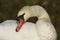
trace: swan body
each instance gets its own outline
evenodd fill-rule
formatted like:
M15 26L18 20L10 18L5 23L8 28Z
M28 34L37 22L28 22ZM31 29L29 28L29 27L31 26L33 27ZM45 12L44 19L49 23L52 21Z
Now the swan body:
M19 11L17 16L19 16L21 17L24 15L23 19L24 17L24 22L25 22L22 26L19 32L16 32L15 29L17 25L16 21L17 22L16 20L8 20L0 24L0 39L3 40L57 40L57 34L55 29L51 22L48 14L43 7L36 5L32 6L25 6ZM38 19L38 22L37 20L36 24L30 22L26 22L30 17L34 17L35 15ZM21 15L22 15L22 16L21 16Z

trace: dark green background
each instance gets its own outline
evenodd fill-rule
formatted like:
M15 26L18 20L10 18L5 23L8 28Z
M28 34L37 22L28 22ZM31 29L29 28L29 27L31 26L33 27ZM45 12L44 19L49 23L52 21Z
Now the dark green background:
M27 5L41 5L46 9L50 16L51 20L57 31L58 36L58 40L60 40L60 36L59 38L60 34L60 0L0 0L0 22L1 22L5 20L11 19L15 19L19 10L24 6Z

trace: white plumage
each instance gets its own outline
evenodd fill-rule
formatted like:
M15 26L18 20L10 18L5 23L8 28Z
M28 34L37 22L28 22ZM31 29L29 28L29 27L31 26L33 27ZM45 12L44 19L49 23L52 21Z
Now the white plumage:
M48 13L45 11L45 9L40 6L36 5L34 6L25 6L18 12L18 16L23 15L21 14L25 13L24 18L25 22L29 17L37 16L35 17L38 17L38 20L36 24L29 22L24 23L22 27L19 32L16 32L15 29L17 25L16 21L17 22L16 20L9 20L5 21L2 23L0 23L0 40L57 40L57 36L56 31L50 20Z

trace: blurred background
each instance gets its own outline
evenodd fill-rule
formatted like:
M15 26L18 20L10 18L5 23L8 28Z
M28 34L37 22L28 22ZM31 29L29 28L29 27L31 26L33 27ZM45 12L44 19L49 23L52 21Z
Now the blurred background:
M16 18L18 12L23 6L28 5L40 5L44 7L49 14L53 25L54 25L57 31L58 36L58 40L60 40L60 0L0 0L0 22L7 20L11 20L12 18L12 20Z

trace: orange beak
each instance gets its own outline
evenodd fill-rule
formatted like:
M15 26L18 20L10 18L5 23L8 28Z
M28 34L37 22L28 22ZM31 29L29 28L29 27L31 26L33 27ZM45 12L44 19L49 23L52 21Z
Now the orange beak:
M17 25L16 30L17 33L21 28L24 22L24 20L20 18Z

